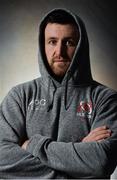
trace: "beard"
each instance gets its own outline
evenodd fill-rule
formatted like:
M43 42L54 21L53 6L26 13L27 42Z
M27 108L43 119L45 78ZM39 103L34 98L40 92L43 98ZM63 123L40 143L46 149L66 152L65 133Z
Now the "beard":
M71 61L68 59L59 58L55 57L57 58L53 58L49 61L49 65L53 73L57 76L63 77L65 74L70 65Z

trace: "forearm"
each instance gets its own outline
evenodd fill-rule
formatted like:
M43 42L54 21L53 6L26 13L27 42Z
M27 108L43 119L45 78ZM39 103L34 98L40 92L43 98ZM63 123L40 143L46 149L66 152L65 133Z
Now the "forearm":
M26 138L25 119L23 119L23 115L20 113L15 114L13 107L17 107L17 111L21 111L20 110L16 103L12 108L10 106L9 111L11 110L13 111L9 114L6 110L6 106L0 107L0 178L6 178L10 179L19 178L24 178L39 177L45 178L48 173L48 177L52 177L53 172L54 173L52 169L44 165L40 162L39 158L35 157L31 154L26 151L23 150L20 146L21 142Z
M95 142L87 143L75 143L69 142L71 143L57 142L52 141L49 138L40 136L41 135L35 135L30 141L30 142L27 147L27 151L31 153L36 157L39 157L41 162L47 166L52 168L63 172L66 173L74 178L103 178L107 176L108 176L104 171L104 167L107 160L106 154L105 153L100 143Z
M17 145L13 143L9 143L4 141L5 142L0 142L0 178L21 178L42 177L44 178L48 171L48 175L50 172L50 178L53 172L54 171L49 168L48 168L40 162L39 158L37 158L33 156L29 153L28 152L23 150L22 148Z

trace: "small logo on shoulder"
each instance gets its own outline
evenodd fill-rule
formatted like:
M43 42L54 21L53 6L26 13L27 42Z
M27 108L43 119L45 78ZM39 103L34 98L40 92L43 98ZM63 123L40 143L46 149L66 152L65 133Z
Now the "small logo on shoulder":
M77 116L79 116L83 118L86 117L89 119L91 119L92 109L92 103L90 100L89 102L81 101L77 109Z

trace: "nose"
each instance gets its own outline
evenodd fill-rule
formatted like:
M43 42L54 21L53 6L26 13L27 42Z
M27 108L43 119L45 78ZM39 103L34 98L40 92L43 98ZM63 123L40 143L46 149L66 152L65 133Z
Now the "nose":
M55 51L56 51L56 55L59 56L63 56L65 52L64 53L65 49L62 43L58 43L56 46Z

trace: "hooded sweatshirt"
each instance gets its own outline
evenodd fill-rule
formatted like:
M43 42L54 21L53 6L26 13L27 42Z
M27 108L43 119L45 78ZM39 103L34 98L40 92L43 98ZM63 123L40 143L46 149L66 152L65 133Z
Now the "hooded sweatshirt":
M41 74L41 77L32 81L18 85L12 88L1 104L0 109L0 178L37 178L39 179L44 178L48 179L53 178L75 178L79 179L86 178L109 178L112 172L114 171L117 161L117 93L105 86L93 80L92 77L90 68L89 45L87 35L84 24L78 16L64 9L54 9L45 16L41 23L39 33L39 66ZM53 76L48 68L44 50L44 39L43 35L45 18L52 13L63 10L70 14L74 19L78 27L80 36L72 61L62 81L58 82ZM112 132L111 136L99 142L94 141L92 142L82 142L82 139L88 135L90 131L103 125L107 126ZM26 150L22 149L21 146L25 140L30 139Z

